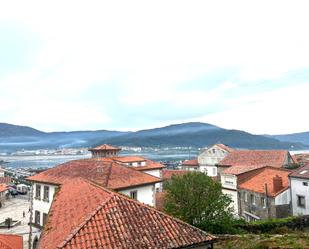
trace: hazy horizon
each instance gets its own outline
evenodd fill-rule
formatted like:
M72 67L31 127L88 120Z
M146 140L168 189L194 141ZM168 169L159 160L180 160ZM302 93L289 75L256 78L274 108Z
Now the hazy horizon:
M110 130L136 130L160 127L171 124L198 121L217 125L223 128L243 130L255 134L284 134L308 131L309 121L304 109L309 106L309 35L307 31L309 2L303 1L218 1L214 2L196 1L157 1L153 3L142 1L95 1L89 2L63 1L43 2L31 0L17 3L7 1L2 3L0 11L0 30L2 38L0 42L0 115L2 120L8 123L25 125L44 131L91 130L105 129Z

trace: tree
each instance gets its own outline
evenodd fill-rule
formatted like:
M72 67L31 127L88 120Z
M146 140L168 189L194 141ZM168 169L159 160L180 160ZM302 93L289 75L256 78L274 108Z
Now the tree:
M232 201L228 196L223 194L221 188L221 184L203 173L195 172L191 172L180 176L173 176L171 180L165 183L164 188L166 191L166 196L164 204L164 209L167 213L184 221L192 225L211 232L218 233L225 233L230 232L234 219L232 213L233 210L230 205Z

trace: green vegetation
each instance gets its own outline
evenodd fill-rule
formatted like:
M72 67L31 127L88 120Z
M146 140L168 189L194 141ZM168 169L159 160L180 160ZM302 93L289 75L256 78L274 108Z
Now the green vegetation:
M165 184L164 188L167 192L164 209L167 213L201 229L214 233L236 233L235 222L232 215L232 210L229 206L231 202L230 198L222 193L220 183L214 181L208 176L202 173L196 172L191 172L182 176L173 176L172 179Z
M309 234L304 232L295 232L291 233L282 235L271 235L267 234L255 235L250 234L248 235L243 235L218 241L218 243L215 243L214 249L271 249L269 248L276 249L302 249L309 248Z

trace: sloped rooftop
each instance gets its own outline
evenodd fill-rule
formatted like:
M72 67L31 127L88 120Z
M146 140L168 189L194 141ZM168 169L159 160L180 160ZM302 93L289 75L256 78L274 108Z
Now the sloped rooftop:
M22 236L7 234L0 234L0 249L22 249L23 247L23 238Z
M137 171L114 162L100 160L99 158L93 158L89 159L85 159L70 161L47 170L33 176L28 177L27 180L33 181L54 184L58 185L64 183L66 180L78 177L81 177L91 181L93 181L103 186L114 190L119 189L128 188L132 186L136 186L153 183L160 182L161 179L142 172Z
M109 151L120 151L121 149L107 144L103 144L103 145L98 146L94 148L90 148L89 151L106 151L104 150Z
M40 248L48 249L61 248L66 249L99 248L181 248L198 245L202 245L213 241L215 237L185 223L120 194L111 191L80 178L76 178L64 183L55 197L50 210L48 220L40 240Z
M277 168L283 167L284 164L288 154L288 151L284 150L236 150L226 156L222 161L220 161L219 165L224 166L255 166L257 167L266 166L279 167Z
M267 188L268 196L272 197L276 196L280 193L285 190L289 187L289 181L288 177L291 172L291 171L283 169L281 169L270 167L265 167L260 171L256 174L252 176L251 177L240 184L239 187L240 188L248 190L259 193L266 193L265 184L267 184ZM278 176L282 178L282 187L279 191L275 191L273 182L273 178Z

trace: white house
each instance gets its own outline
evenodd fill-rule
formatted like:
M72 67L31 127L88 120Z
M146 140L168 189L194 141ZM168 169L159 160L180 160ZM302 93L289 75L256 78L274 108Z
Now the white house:
M42 229L46 223L47 217L53 201L54 196L63 183L71 179L81 178L93 182L98 185L118 192L128 196L140 202L151 206L155 206L156 184L161 183L161 179L140 171L135 170L113 161L100 160L102 158L93 158L89 159L86 159L70 161L35 175L27 178L32 184L32 188L31 195L32 195L31 204L30 227L31 233L39 237ZM30 238L31 242L34 238Z
M230 153L235 150L223 144L216 144L208 148L203 149L196 159L189 160L185 160L180 167L184 170L197 171L199 171L206 174L211 177L217 177L218 175L218 169L217 164L222 160Z
M216 144L208 148L204 149L198 156L198 158L199 170L202 172L207 173L208 176L216 177L218 174L217 164L222 160L230 153L234 151L235 150L223 144Z
M309 215L309 163L293 172L289 177L290 181L291 196L292 206L292 213L294 216L303 215Z
M114 147L110 145L105 144L88 150L92 152L92 158L97 158L103 161L110 162L115 162L127 167L131 168L135 170L143 172L159 178L162 180L162 169L166 167L159 163L145 158L140 156L119 156L118 154L121 150L120 148ZM162 191L162 182L156 184L155 188L157 192Z

